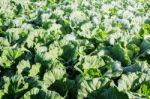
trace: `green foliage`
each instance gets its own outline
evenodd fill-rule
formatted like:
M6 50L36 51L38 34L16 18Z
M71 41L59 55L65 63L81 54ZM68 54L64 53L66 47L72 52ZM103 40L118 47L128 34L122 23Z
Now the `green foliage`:
M0 99L150 99L150 25L150 4L149 0L0 0Z

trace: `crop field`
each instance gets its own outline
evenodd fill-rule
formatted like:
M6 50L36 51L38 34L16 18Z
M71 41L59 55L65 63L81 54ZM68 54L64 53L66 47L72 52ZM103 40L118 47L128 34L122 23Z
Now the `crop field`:
M150 0L0 0L0 99L150 99Z

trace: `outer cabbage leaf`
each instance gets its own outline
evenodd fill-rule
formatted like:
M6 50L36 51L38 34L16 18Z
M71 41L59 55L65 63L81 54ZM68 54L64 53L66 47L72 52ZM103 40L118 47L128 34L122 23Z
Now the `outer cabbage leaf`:
M50 62L52 63L52 64L50 68L46 70L46 73L45 71L43 79L44 87L48 87L52 84L57 80L61 80L64 76L66 72L64 67L59 61Z
M122 62L123 65L127 65L132 63L131 62L129 55L128 57L127 49L125 49L119 44L117 44L113 46L111 51L114 58Z
M34 65L32 65L32 67L29 72L29 76L33 77L37 75L40 71L41 64L37 63Z
M104 87L108 87L108 86L110 82L111 81L107 78L102 79L104 78L100 79L101 78L92 78L94 79L85 80L81 80L79 84L78 93L77 98L80 99L86 98L91 99L95 99L97 97L98 98L99 97L100 99L101 93Z
M30 64L29 61L21 60L23 61L19 62L19 64L17 66L17 73L21 74L22 73L27 73L30 68Z
M145 84L150 81L149 75L144 73L140 73L136 72L138 73L130 73L127 75L122 75L121 79L118 81L118 89L119 91L123 91L127 93L129 98L146 98L148 94L149 93L147 89L149 85L149 82L147 87L146 85L145 87Z
M23 54L23 51L22 50L18 48L19 49L14 49L6 48L3 52L0 58L0 66L2 66L4 68L10 68L13 63L15 63L15 60Z
M25 93L23 97L20 98L23 99L36 99L34 98L39 99L43 98L46 99L63 99L63 97L62 97L57 93L56 92L43 89L39 89L35 87L36 88L33 88L27 92Z

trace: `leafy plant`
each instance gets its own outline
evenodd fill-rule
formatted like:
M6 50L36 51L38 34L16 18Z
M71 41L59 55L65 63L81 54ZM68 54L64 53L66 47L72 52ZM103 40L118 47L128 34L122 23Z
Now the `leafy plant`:
M149 99L150 97L150 22L150 4L149 0L0 0L0 99Z

